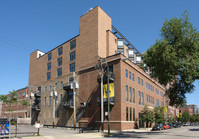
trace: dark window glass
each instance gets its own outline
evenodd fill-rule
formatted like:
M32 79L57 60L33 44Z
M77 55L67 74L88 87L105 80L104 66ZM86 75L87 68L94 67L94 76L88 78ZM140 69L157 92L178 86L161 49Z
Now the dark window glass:
M74 51L70 53L70 61L75 60L76 54L76 52Z
M51 62L47 64L47 71L51 70Z
M48 60L49 62L52 58L52 53L49 53L48 56Z
M61 66L62 64L62 57L61 57L57 59L57 66Z
M61 93L60 98L60 104L62 104L63 95Z
M138 76L138 83L140 86L140 78Z
M71 50L75 48L76 48L76 40L74 40L70 42L70 50Z
M131 72L129 72L129 78L131 81Z
M71 72L75 72L75 63L73 63L69 65L70 71Z
M45 98L45 106L46 104L46 96Z
M61 89L63 89L63 82L61 80Z
M133 121L135 121L135 108L133 108Z
M134 82L134 74L132 74L132 79Z
M133 88L129 87L130 97L129 96L129 101L132 102L132 89Z
M128 101L128 86L126 86L126 101Z
M58 68L60 69L57 69L57 77L63 76L62 75L62 68Z
M51 106L51 96L49 96L49 106Z
M69 92L69 94L68 99L70 103L73 103L73 92Z
M58 48L58 56L62 55L63 51L63 47L59 47L61 48Z
M141 86L143 86L143 79L141 79Z
M128 107L126 107L126 121L128 121Z
M47 92L47 86L45 86L45 92Z
M141 105L141 92L139 90L138 94L139 98L139 105Z
M135 89L133 87L133 103L135 103Z
M130 121L132 121L132 108L130 108Z
M128 79L128 70L126 68L125 72L126 70L126 76Z
M38 89L38 93L41 94L41 86L39 86Z
M51 72L48 72L47 75L47 80L50 80L51 78Z

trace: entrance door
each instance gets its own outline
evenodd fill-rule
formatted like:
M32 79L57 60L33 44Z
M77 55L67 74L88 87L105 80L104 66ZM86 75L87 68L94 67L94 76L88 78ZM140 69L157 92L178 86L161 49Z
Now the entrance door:
M142 113L139 113L139 128L144 128L144 123L141 119L142 115Z

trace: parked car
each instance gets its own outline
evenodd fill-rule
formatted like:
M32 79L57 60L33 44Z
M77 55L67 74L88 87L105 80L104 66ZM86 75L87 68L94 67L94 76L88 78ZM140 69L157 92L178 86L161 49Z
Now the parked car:
M183 126L189 126L191 124L187 123L183 123Z
M164 124L163 127L165 129L169 129L169 125L168 124Z
M164 128L162 124L158 124L156 125L151 129L154 130L163 130Z
M177 123L177 126L180 127L183 125L181 123Z
M167 124L169 125L169 129L173 129L173 124L171 123Z

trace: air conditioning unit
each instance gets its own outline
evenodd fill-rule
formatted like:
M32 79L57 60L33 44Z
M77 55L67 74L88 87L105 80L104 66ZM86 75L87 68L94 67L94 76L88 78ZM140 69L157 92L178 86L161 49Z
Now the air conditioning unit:
M84 103L80 103L80 107L86 107L86 102L82 102Z

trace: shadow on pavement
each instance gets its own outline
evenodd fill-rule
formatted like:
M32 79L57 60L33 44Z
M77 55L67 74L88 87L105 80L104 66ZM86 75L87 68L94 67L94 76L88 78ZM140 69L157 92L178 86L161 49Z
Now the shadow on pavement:
M191 131L199 131L199 128L194 128L196 129L188 129Z

